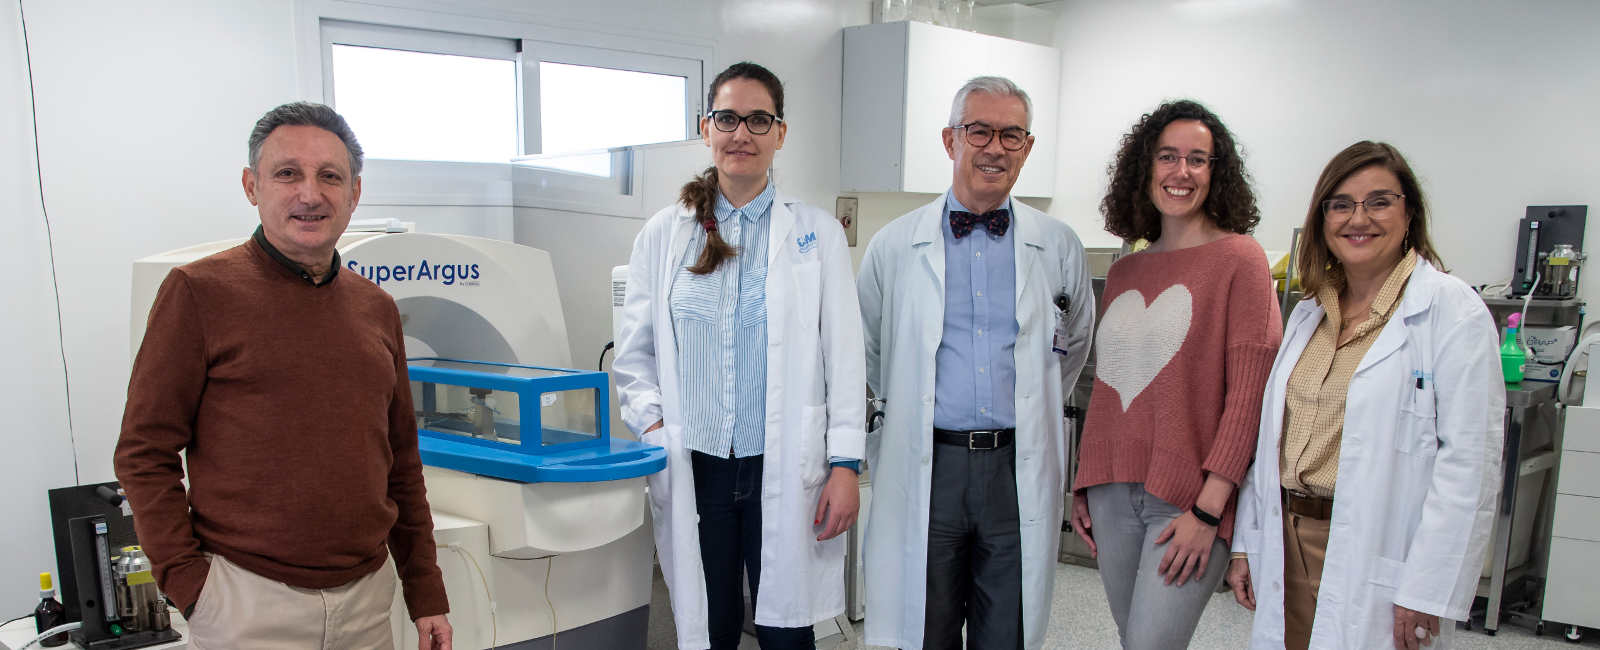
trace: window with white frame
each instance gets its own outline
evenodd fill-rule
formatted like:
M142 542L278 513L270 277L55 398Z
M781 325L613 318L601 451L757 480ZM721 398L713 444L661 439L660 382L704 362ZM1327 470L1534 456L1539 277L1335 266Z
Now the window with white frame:
M696 136L701 88L700 60L514 38L498 38L323 19L321 23L325 97L350 121L371 158L472 162L509 162L584 176L608 178L626 174L616 163L628 160L610 150L620 147L686 139Z

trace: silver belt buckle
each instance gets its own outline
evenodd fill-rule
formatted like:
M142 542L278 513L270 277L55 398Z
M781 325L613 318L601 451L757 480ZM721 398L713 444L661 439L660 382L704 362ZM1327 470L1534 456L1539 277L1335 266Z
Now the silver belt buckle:
M968 433L969 451L982 450L995 450L998 446L998 431L976 431ZM991 437L991 444L986 447L976 446L975 442L977 434L988 433Z

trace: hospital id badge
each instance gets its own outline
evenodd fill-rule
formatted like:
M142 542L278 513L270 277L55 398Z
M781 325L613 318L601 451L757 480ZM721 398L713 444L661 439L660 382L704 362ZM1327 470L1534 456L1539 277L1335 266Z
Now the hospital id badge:
M1054 303L1060 310L1054 330L1052 348L1053 352L1064 356L1069 354L1067 349L1069 345L1070 337L1068 330L1071 306L1070 301L1064 292L1056 297Z

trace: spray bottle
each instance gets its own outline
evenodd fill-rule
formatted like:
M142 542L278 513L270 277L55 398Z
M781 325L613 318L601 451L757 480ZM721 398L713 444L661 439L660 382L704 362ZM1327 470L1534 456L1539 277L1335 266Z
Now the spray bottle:
M1526 355L1518 338L1519 326L1521 322L1521 314L1514 313L1507 316L1505 334L1499 349L1503 375L1506 383L1511 384L1520 383L1523 378L1523 367L1526 361Z

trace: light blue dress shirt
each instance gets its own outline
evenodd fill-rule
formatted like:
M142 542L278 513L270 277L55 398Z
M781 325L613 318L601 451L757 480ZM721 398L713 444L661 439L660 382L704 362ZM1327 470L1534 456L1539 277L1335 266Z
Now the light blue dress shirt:
M981 224L959 241L953 235L948 214L953 210L968 211L948 192L942 218L945 259L945 306L942 338L936 352L936 378L933 426L953 430L973 430L1013 428L1016 423L1014 395L1016 378L1014 353L1019 327L1015 314L1015 216L1004 235L994 236ZM1010 199L1002 207L1011 209Z

